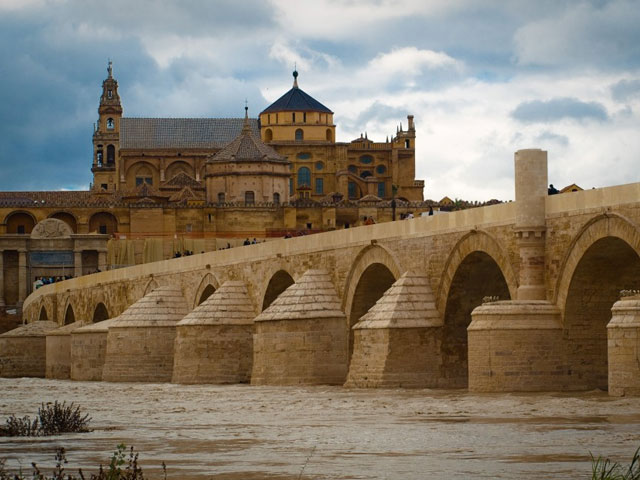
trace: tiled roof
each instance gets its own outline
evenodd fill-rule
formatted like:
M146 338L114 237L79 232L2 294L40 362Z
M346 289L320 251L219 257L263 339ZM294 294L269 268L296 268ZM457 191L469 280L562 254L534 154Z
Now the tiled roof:
M333 113L332 111L299 88L295 86L264 110L262 113L271 113L283 111L313 111L327 113Z
M190 148L221 148L239 135L243 127L243 118L125 118L121 118L120 131L120 149L127 149ZM250 125L253 132L259 135L258 119L249 119Z
M0 192L0 207L32 207L36 205L41 206L82 206L86 205L104 203L104 199L93 196L91 191L25 191L21 192Z
M264 160L280 162L288 162L285 157L279 154L271 147L263 143L259 135L255 134L252 130L245 129L234 140L221 150L209 161L214 162L249 161Z

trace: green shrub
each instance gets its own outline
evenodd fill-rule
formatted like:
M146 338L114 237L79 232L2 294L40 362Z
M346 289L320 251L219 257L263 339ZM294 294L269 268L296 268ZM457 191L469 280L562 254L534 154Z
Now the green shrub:
M13 415L8 418L4 426L0 426L0 436L48 436L66 433L86 432L90 431L88 424L91 419L88 415L82 415L80 408L71 403L68 407L65 402L60 403L56 401L53 403L42 404L38 411L38 416L32 421L29 416L18 418Z
M592 466L592 480L640 480L640 446L636 451L629 466L626 468L616 462L611 462L608 458L605 459L600 456L596 459L591 454Z

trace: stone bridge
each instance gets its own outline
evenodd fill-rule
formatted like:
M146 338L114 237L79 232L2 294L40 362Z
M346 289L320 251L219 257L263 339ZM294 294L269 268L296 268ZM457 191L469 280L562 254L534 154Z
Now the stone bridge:
M256 316L253 352L253 383L316 383L312 373L331 363L332 377L325 382L369 387L404 386L439 388L467 388L476 391L573 390L608 389L619 394L639 393L638 326L622 333L634 343L623 350L629 363L620 378L610 371L617 358L610 331L608 348L607 327L622 290L640 286L640 183L547 196L547 156L542 150L523 150L515 153L516 202L275 241L98 273L42 287L25 300L23 314L27 322L48 319L61 326L76 321L94 322L120 316L126 309L159 286L178 287L191 311L228 281L245 286ZM289 291L289 305L326 287L327 278L335 294L335 321L326 336L306 337L307 350L295 336L311 324L304 324L305 312L333 295L316 301L300 301L296 316L269 314L283 292ZM284 362L299 363L296 376ZM282 360L289 347L297 353ZM305 277L307 283L292 290Z

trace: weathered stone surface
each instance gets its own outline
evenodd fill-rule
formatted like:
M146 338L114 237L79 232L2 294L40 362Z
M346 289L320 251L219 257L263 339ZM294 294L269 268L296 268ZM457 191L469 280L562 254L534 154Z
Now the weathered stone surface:
M46 334L59 327L56 323L49 321L36 321L21 326L15 329L0 335L0 376L13 378L18 377L39 377L44 378L46 373Z
M169 382L172 376L174 359L174 345L176 334L176 325L188 312L187 304L180 289L176 287L164 286L156 289L145 296L120 315L108 328L107 347L102 379L108 381Z
M75 330L71 333L70 352L70 377L73 380L86 381L98 381L102 380L103 367L105 363L108 329L117 319L115 318L88 325Z
M250 378L253 356L253 323L256 313L243 281L227 281L207 299L177 324L173 377L174 383L247 383Z
M46 334L46 378L55 379L69 379L71 367L71 335L73 331L83 326L84 322L78 321L52 331Z
M488 303L476 308L472 313L472 321L468 328L469 370L469 390L475 392L561 391L570 388L568 372L563 348L562 327L559 309L547 301L501 301Z
M348 337L346 317L341 310L338 296L327 272L323 270L309 270L294 284L286 290L261 314L255 319L256 331L254 338L254 360L251 384L272 385L313 384L342 384L346 378L348 359Z
M353 328L354 332L354 348L350 364L346 387L418 387L422 388L439 386L440 363L440 345L442 333L442 318L435 305L435 299L426 277L410 272L405 272Z
M608 336L609 394L613 396L640 395L640 295L622 298L612 306L612 318L607 327Z

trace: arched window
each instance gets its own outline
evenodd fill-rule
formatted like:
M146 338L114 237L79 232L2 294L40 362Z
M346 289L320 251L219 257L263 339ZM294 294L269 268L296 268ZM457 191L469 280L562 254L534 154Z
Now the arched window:
M108 118L106 123L107 127L107 129L114 129L115 124L114 123L114 119L112 118Z
M331 129L327 129L326 132L326 140L330 142L333 140L333 137Z
M302 141L304 136L303 131L302 129L297 129L295 132L295 140L298 141Z
M280 204L280 194L276 192L276 193L273 194L273 203L276 204Z
M266 129L265 132L265 142L271 142L273 139L273 134L271 129Z
M411 140L407 139L405 141L405 148L410 148L410 141Z
M311 173L309 168L305 167L301 167L298 171L298 182L297 187L306 186L310 187L311 185Z
M253 191L246 191L245 194L245 204L254 204L255 202L255 195Z
M107 148L107 164L114 164L115 162L115 149L114 145L108 145Z
M225 203L225 193L223 192L219 192L218 195L218 203L223 204L221 203Z

